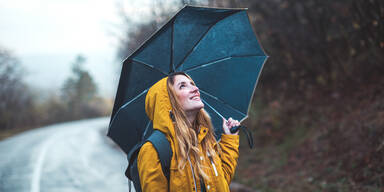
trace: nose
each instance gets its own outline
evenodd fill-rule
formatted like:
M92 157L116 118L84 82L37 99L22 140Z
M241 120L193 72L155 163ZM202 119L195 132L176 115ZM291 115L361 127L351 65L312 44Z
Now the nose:
M196 86L192 86L191 91L192 92L194 93L199 91L199 88Z

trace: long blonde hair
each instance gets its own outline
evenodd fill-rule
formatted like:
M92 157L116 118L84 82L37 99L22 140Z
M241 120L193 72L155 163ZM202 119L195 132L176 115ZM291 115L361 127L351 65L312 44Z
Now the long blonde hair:
M214 129L209 115L203 108L198 112L194 122L192 123L189 122L186 115L181 106L181 105L176 96L175 90L173 89L174 79L175 75L183 75L190 79L193 82L192 78L188 75L182 72L177 72L168 76L167 84L167 88L170 99L174 120L176 138L178 143L179 149L178 169L180 170L184 169L189 155L191 155L191 160L196 178L200 178L209 179L207 174L205 172L199 157L204 153L207 152L212 156L217 155L213 147L213 146L216 141L214 133ZM200 129L200 125L208 128L208 133L201 142L202 151L199 151L197 134Z

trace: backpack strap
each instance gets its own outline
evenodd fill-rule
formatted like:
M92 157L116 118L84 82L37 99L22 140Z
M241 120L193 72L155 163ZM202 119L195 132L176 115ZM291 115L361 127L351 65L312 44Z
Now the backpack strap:
M171 146L164 133L158 130L154 130L147 139L142 142L136 144L127 155L128 161L129 162L128 167L126 170L125 175L133 182L136 192L141 192L140 180L138 172L137 161L138 154L143 144L147 142L151 142L155 149L159 157L162 168L163 173L168 181L168 186L169 188L170 172L170 167L172 155L173 155ZM129 191L131 191L131 183L129 180Z
M173 153L170 144L165 135L165 134L158 130L154 130L153 132L146 141L148 141L152 143L158 154L162 168L164 174L168 181L169 183L170 177L170 168L171 160Z

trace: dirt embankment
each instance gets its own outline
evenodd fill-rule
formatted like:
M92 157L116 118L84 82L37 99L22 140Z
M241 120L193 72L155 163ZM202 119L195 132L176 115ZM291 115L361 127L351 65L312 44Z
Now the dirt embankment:
M267 105L256 104L253 110L257 109L254 119L247 122L254 129L256 144L256 148L252 150L247 149L246 143L242 143L238 172L235 180L263 191L384 191L384 77L376 77L370 82L327 93L313 91L312 96L304 99L299 94L274 101L269 101Z

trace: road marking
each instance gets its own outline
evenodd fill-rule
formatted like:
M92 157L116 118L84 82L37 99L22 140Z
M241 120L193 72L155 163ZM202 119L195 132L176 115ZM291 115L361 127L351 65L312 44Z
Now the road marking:
M32 178L31 187L31 192L40 192L40 181L42 169L43 164L45 160L46 154L47 151L49 146L53 143L54 139L53 138L55 137L51 137L49 140L44 143L43 144L42 150L40 152L38 156L38 159L35 166L34 167Z

